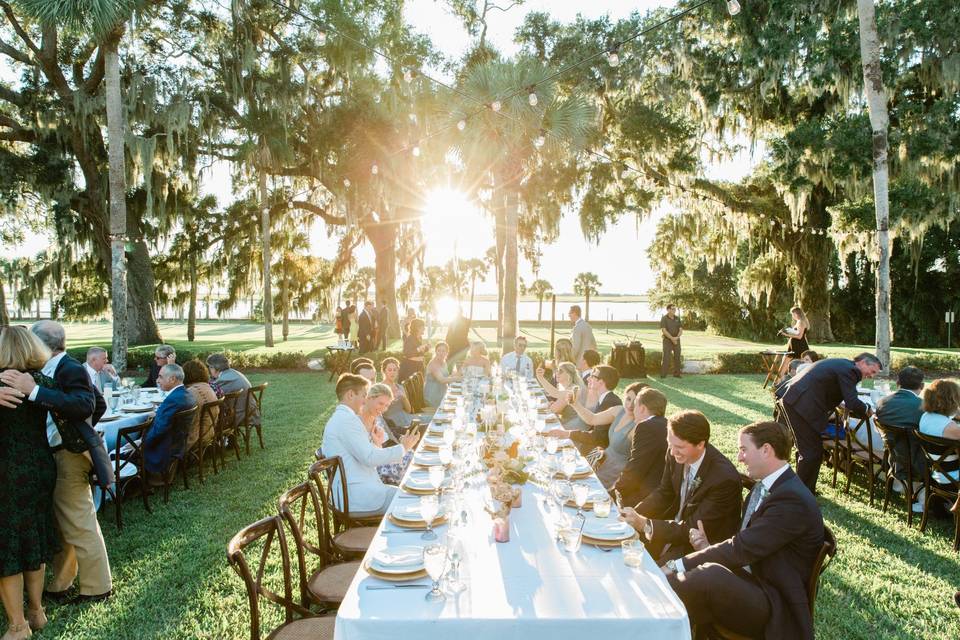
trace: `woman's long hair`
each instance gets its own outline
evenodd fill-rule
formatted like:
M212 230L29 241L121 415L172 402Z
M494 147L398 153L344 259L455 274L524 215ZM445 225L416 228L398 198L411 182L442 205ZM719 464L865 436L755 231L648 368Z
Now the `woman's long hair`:
M23 371L40 370L51 356L49 348L36 336L25 327L17 326L5 326L0 329L0 369L14 369Z

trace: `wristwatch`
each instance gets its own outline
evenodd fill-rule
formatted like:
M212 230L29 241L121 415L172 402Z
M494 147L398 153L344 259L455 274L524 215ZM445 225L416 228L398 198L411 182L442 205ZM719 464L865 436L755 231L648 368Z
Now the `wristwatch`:
M654 531L653 521L648 518L645 522L643 530L644 535L648 541L652 540L653 535Z
M685 570L682 564L675 559L666 562L664 566L672 572L678 576L684 574Z

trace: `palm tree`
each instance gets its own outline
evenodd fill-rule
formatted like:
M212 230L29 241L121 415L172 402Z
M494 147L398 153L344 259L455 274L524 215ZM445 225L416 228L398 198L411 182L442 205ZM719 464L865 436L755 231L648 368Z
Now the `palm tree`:
M529 292L536 296L538 300L538 321L542 321L542 305L544 298L552 293L553 289L552 285L547 281L543 279L537 279L529 286Z
M126 236L126 176L124 152L125 136L118 49L127 21L138 4L137 0L115 0L111 2L96 0L74 0L70 2L51 2L47 0L16 0L18 4L28 13L41 22L66 24L88 32L100 39L104 54L104 77L106 88L106 101L108 140L110 210L109 233L111 240L111 280L113 327L113 348L112 359L118 370L123 371L126 367L128 334L127 329Z
M582 272L576 275L574 283L574 290L576 294L585 296L585 319L589 321L590 296L599 294L599 287L602 286L597 275L590 272Z
M476 64L465 71L459 87L471 99L462 101L453 111L454 122L470 119L457 141L456 147L475 184L489 184L493 186L492 208L503 247L502 276L498 278L503 284L502 337L506 351L517 334L518 270L518 225L523 185L541 168L543 154L563 155L584 145L586 134L593 121L594 109L580 96L556 96L550 70L534 59L521 59L515 62L490 61ZM523 87L535 87L538 100L532 101ZM478 113L477 99L489 106ZM496 259L499 266L501 253L498 249Z
M465 277L470 279L471 284L469 317L473 319L475 289L475 285L478 278L484 279L489 271L490 266L486 261L475 258L460 261L460 267Z

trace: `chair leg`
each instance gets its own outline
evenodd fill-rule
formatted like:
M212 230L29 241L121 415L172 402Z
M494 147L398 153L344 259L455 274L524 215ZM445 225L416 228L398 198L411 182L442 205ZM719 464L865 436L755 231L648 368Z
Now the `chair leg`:
M110 494L113 499L115 508L115 519L118 532L122 532L123 526L121 509L122 507L122 489L120 485L116 484L116 490ZM107 493L105 490L103 493L103 499L105 500Z
M929 512L929 505L932 498L933 497L929 490L929 487L924 487L928 490L925 491L925 498L923 507L923 511L921 519L920 530L921 532L925 532L926 525L928 520Z
M149 503L149 494L152 489L150 485L146 480L145 477L141 477L141 493L144 505L147 512L153 514L152 509Z
M247 455L250 456L251 454L250 445L251 431L251 427L247 426L244 430L244 434L245 450Z
M840 456L838 447L834 447L832 455L833 461L832 488L836 488L838 477L839 460Z
M256 424L258 425L255 425L258 438L261 449L265 449L265 447L262 435L262 425L260 424Z
M872 461L868 463L869 487L869 501L871 508L874 504L875 488L875 478L874 467Z
M955 531L953 545L953 550L956 551L960 550L960 511L955 511L953 515L954 517L954 523Z
M912 527L912 521L914 516L913 509L913 503L915 496L913 491L912 482L909 482L910 486L909 487L905 487L904 496L906 504L907 517L908 527Z
M179 472L182 477L183 484L185 490L189 490L188 471L185 457L184 460L178 463L177 467Z
M884 500L882 510L883 514L887 512L889 502L892 488L893 478L889 473L886 477L884 492Z

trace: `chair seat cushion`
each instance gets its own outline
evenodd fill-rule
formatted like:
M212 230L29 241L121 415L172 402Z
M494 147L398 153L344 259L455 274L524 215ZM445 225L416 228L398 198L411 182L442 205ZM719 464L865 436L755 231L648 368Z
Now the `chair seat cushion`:
M356 573L361 565L360 561L353 561L330 565L313 574L308 581L309 590L319 602L338 603L342 601Z
M336 546L344 551L354 553L364 553L370 545L376 532L376 527L357 527L348 529L335 536L333 541Z
M332 640L334 636L335 616L324 616L299 619L276 629L268 636L267 640Z

